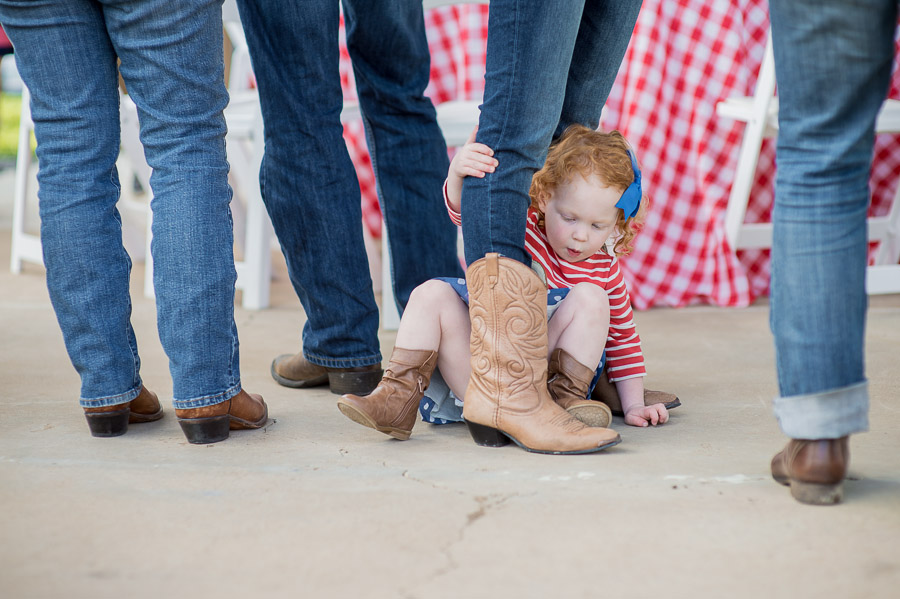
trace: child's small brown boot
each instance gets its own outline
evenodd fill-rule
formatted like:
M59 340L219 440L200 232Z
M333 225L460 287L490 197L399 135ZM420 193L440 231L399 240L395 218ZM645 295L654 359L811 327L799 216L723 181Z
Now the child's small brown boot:
M561 348L557 348L552 352L548 368L548 388L553 399L572 416L588 426L594 427L607 428L611 422L612 416L610 409L603 403L586 399L587 393L595 371L580 363L570 354Z

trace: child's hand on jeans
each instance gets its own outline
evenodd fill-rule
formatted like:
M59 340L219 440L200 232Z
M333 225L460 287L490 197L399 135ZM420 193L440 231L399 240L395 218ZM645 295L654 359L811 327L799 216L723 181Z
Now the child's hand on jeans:
M450 164L447 188L449 201L453 209L459 212L462 184L463 178L470 176L482 178L488 173L494 172L498 162L493 156L493 150L486 145L475 142L477 128L472 131L465 144L456 153Z
M624 420L626 424L639 427L646 427L651 424L654 426L667 422L669 417L668 412L663 404L655 404L648 406L641 405L633 407L625 412Z

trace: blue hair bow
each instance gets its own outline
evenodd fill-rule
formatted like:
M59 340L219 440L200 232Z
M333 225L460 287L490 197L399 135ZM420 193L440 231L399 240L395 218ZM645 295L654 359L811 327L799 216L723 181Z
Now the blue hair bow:
M624 192L615 206L622 209L626 219L636 216L638 212L642 195L641 180L641 172L638 166L634 152L632 150L628 150L634 174L634 180Z

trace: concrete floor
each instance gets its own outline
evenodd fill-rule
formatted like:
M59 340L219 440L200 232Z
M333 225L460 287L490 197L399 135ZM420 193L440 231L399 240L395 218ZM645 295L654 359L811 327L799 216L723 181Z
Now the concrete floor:
M775 392L773 356L765 303L745 309L691 308L637 313L649 372L647 386L677 392L683 402L663 428L637 429L614 423L625 442L605 452L586 456L543 456L510 447L491 449L475 446L464 427L418 424L411 440L402 443L355 424L340 415L328 390L293 390L277 386L268 375L273 356L296 350L304 316L276 256L273 308L257 313L238 309L244 386L265 396L273 420L263 431L234 433L229 441L205 447L187 445L170 408L163 421L134 427L120 439L92 439L78 404L78 379L67 358L38 266L17 277L8 273L9 232L0 232L0 383L0 598L42 597L494 597L896 597L900 578L900 449L897 354L900 343L900 295L873 298L869 321L868 370L871 386L871 432L852 438L851 479L845 484L845 504L831 508L798 505L768 474L769 459L785 443L769 411ZM156 331L153 302L134 294L134 324L140 344L145 384L164 397L171 397L171 382ZM394 334L383 332L382 350L389 354ZM138 290L143 272L133 273Z

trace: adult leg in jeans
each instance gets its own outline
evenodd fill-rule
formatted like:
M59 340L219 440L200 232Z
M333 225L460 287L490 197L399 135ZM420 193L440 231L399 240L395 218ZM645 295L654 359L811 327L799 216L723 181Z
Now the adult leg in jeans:
M116 208L120 190L115 164L119 151L118 95L115 52L106 32L101 7L93 2L42 4L5 0L0 3L0 18L15 45L17 66L32 95L31 106L37 144L41 239L49 293L70 359L81 378L81 405L85 408L116 406L135 400L141 389L140 364L134 332L130 322L129 277L132 263L122 244L121 218Z
M560 119L553 137L558 138L570 124L580 124L594 129L598 127L601 112L614 83L620 65L632 35L642 0L623 0L619 2L610 2L606 0L586 0L573 52Z
M121 64L120 71L139 112L142 139L148 163L153 169L150 182L152 189L154 280L160 338L170 360L175 408L188 440L198 444L226 439L229 429L261 427L268 419L263 398L241 391L238 336L234 318L234 285L233 228L230 207L232 193L227 181L224 109L229 100L224 85L224 66L220 0L188 0L173 8L163 0L140 1L108 1L103 13Z
M370 0L344 0L347 44L353 67L379 197L389 235L394 292L401 314L414 288L431 278L463 276L456 250L457 229L448 218L441 196L441 188L449 167L446 144L438 126L432 101L423 95L430 76L430 56L426 35L421 0L407 0L388 3Z
M590 430L571 418L551 399L546 389L547 349L545 298L537 291L544 285L526 267L531 261L524 247L525 218L529 203L528 192L533 173L543 164L552 137L560 123L571 76L591 79L571 82L572 101L566 118L589 118L595 124L632 31L637 12L631 4L618 9L580 0L551 3L516 0L494 0L490 9L484 101L476 140L492 148L499 163L497 170L483 178L466 177L463 188L462 220L466 251L472 327L472 374L464 403L464 416L477 443L490 444L501 439L491 431L498 431L530 450L554 453L595 451L619 441L601 437L601 429ZM576 44L584 22L581 51L590 31L606 31L610 45L603 60L611 63L591 72L595 57L576 54ZM588 99L585 90L605 90L603 97ZM598 114L590 117L589 101Z
M773 408L783 431L794 440L771 463L774 477L790 487L795 498L806 503L834 503L840 501L848 460L848 435L868 429L868 390L864 370L864 334L867 299L865 289L867 254L866 216L869 197L868 182L874 139L874 121L888 90L898 5L892 0L869 0L850 5L836 0L823 3L773 0L770 7L780 106L772 259L771 326L775 339L779 392Z
M303 353L277 357L271 373L283 385L301 387L329 383L333 392L367 393L381 380L377 311L363 245L359 185L341 133L340 113L343 104L338 65L338 1L298 5L268 0L240 0L238 4L257 78L265 126L266 151L260 176L263 197L287 261L290 277L308 318L303 333ZM363 110L396 261L394 267L397 297L404 300L417 283L442 273L446 265L431 264L436 255L449 256L456 242L440 231L445 215L441 213L439 171L446 164L433 145L437 140L421 95L423 71L421 29L410 24L422 14L413 10L411 0L404 13L380 3L347 5L348 42L357 64ZM422 270L398 266L403 262L420 260ZM393 64L394 45L403 60ZM404 231L396 224L402 217L409 224ZM447 243L443 251L428 248ZM420 182L419 167L427 169Z
M492 0L489 20L485 91L477 140L492 148L499 163L497 170L483 178L469 177L464 180L462 218L467 262L471 264L489 252L496 252L527 264L531 262L524 249L524 222L529 203L528 192L532 176L543 164L551 139L573 122L595 127L631 36L640 6L639 0L621 2L573 0L549 3L532 0Z
M220 4L214 0L184 2L175 11L160 2L98 2L85 1L44 5L37 9L3 6L4 20L14 22L23 39L25 81L33 87L41 171L42 232L49 287L72 359L83 378L82 405L91 410L134 400L140 392L139 363L129 316L128 274L131 264L122 246L120 220L114 208L119 189L114 164L119 142L116 56L122 60L121 72L141 113L142 139L153 172L154 251L160 338L170 359L176 410L180 416L199 416L192 410L219 411L225 431L206 443L227 437L229 425L234 428L266 421L264 402L241 391L233 310L234 272L222 111L228 100L222 82ZM125 385L117 395L95 396L106 378L120 378L109 389ZM54 35L58 43L48 44L47 35Z

